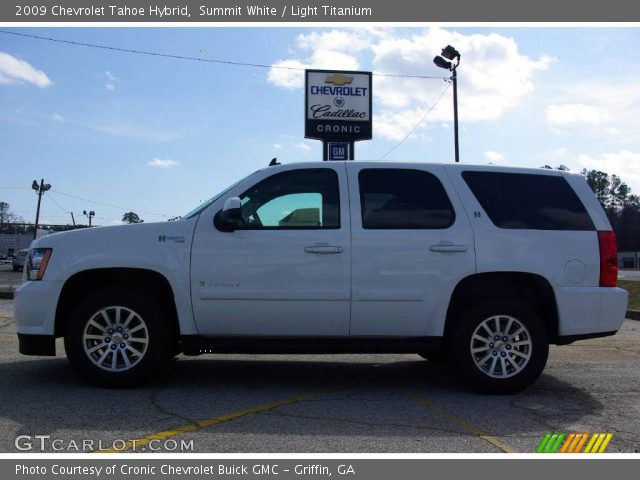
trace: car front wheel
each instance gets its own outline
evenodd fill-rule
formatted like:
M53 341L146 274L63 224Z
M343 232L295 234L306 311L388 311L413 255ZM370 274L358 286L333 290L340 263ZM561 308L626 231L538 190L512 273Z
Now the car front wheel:
M94 384L105 387L127 387L139 385L162 373L172 351L171 347L169 322L155 298L144 290L114 287L102 290L91 294L78 304L70 316L65 335L65 349L70 363L85 379Z

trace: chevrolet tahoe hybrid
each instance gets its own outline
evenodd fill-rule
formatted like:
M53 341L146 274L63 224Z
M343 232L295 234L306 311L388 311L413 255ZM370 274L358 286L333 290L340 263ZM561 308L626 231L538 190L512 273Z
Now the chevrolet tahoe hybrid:
M599 203L582 176L561 171L462 165L366 162L306 163L270 166L253 173L201 205L178 221L95 228L47 235L32 242L21 284L15 295L15 315L21 353L29 355L55 355L55 338L64 337L65 352L72 366L90 382L107 387L135 386L158 374L172 356L214 353L415 353L433 361L450 361L470 387L488 393L511 393L525 388L539 376L547 361L549 345L614 334L624 322L628 292L617 287L617 247L614 233Z

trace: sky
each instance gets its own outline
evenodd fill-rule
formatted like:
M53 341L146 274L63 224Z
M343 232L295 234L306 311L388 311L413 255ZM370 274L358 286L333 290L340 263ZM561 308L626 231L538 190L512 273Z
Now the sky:
M42 199L41 223L70 223L72 211L78 223L87 223L81 211L95 210L94 225L120 224L123 212L133 211L146 221L161 221L183 214L232 183L277 158L283 163L321 161L321 142L304 139L303 68L365 70L377 73L443 77L447 72L434 66L431 59L450 43L462 53L458 74L461 163L531 167L567 165L575 173L587 167L618 175L640 195L640 28L447 27L393 28L387 26L348 28L28 28L0 27L4 30L70 41L185 56L266 65L262 68L173 59L58 43L0 33L0 200L10 203L12 211L29 222L35 219L36 196L30 186L33 180L42 178L53 186ZM373 140L356 143L355 159L453 163L452 90L443 79L373 77Z

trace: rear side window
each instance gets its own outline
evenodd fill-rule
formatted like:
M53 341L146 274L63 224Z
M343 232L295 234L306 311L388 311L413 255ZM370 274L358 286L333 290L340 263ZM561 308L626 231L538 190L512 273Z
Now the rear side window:
M406 169L364 169L359 172L359 178L362 224L364 229L439 229L449 227L453 222L455 217L452 205L440 181L434 175L420 170Z
M497 227L507 229L570 230L582 231L595 229L592 221L584 206L572 188L563 177L557 176L511 173L465 171L462 175L467 184L491 220Z

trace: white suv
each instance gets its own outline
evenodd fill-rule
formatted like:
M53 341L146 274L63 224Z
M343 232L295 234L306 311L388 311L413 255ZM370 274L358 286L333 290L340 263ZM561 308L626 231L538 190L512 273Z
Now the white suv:
M20 351L29 355L55 355L55 337L64 337L66 353L72 365L88 380L104 386L135 385L158 373L171 355L215 353L418 353L432 361L450 360L470 385L484 392L505 393L518 391L535 381L546 364L549 344L567 344L580 339L612 335L619 329L626 313L627 291L616 288L617 252L615 238L603 209L581 176L558 171L458 165L364 162L323 162L272 166L253 173L175 222L95 228L44 236L32 244L24 274L25 283L16 291L15 304Z

